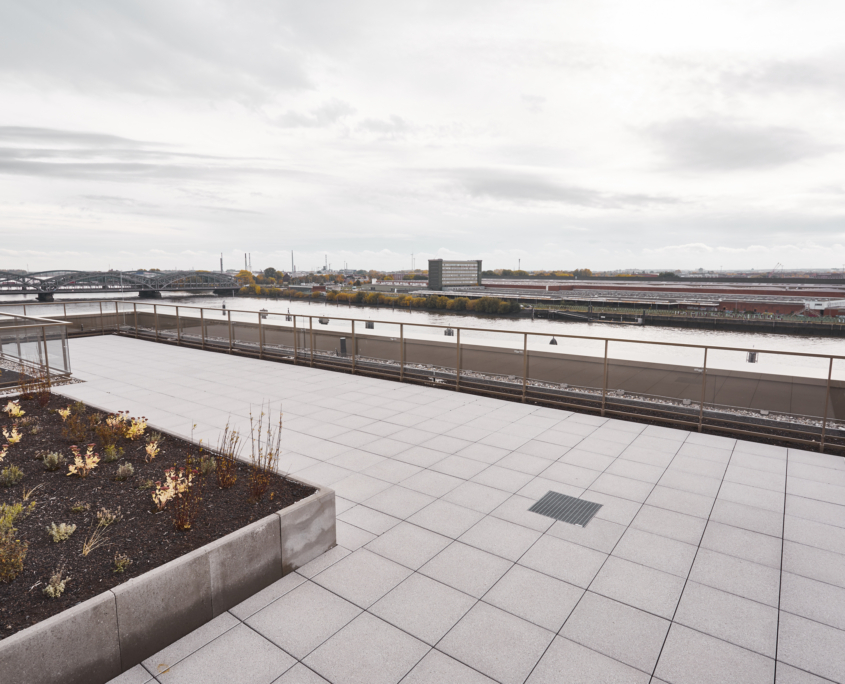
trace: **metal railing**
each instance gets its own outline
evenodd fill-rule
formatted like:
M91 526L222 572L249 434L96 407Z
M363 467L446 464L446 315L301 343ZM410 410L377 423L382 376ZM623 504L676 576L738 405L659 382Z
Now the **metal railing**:
M49 382L70 375L70 362L67 341L68 322L48 318L4 313L0 312L0 386L1 390L12 384L4 381L4 371L12 371L16 374L43 377Z
M427 323L385 321L333 316L276 313L165 304L107 300L92 302L28 305L61 307L71 336L114 332L136 338L427 385L553 407L666 424L703 432L767 440L826 450L845 451L845 356L735 347L574 335L556 332L532 332ZM503 337L517 342L505 345Z

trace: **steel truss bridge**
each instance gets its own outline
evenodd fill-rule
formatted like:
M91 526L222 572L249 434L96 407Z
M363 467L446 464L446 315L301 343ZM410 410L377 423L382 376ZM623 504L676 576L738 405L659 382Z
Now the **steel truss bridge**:
M52 301L55 294L101 294L105 292L138 292L141 298L157 298L164 292L181 292L230 294L240 288L240 284L234 276L216 272L200 271L145 272L47 271L23 274L0 271L0 295L37 295L39 301Z

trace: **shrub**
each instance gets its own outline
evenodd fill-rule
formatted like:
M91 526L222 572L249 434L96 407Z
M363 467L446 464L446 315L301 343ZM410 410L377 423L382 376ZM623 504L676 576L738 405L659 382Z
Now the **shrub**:
M49 403L52 393L50 375L45 371L39 371L36 376L34 386L34 394L39 406L44 409Z
M202 455L200 458L199 470L202 477L206 477L212 472L216 471L216 465L215 458L211 456Z
M14 538L17 530L13 527L15 520L26 510L21 503L13 505L0 504L0 582L9 582L13 580L22 572L25 558L27 554L28 544Z
M23 479L24 475L23 471L18 467L14 465L9 465L0 472L0 486L9 487L13 486L20 482Z
M174 525L177 530L188 531L201 513L202 489L204 481L196 477L197 473L195 458L189 453L186 457L186 465L183 471L188 474L188 486L176 493L173 507Z
M66 540L76 531L77 527L75 524L60 523L58 526L54 523L45 529L54 542L58 543Z
M72 446L71 449L74 455L74 464L70 466L67 476L76 475L83 478L88 476L92 470L96 467L99 462L99 456L93 453L93 444L88 444L86 453L82 455L76 446Z
M63 569L57 569L50 578L49 582L42 591L44 595L50 598L59 598L65 590L66 584L72 578L68 577L63 577Z
M142 437L147 427L146 417L136 418L132 417L130 426L126 430L126 437L132 440L135 440Z
M91 509L91 504L80 501L78 501L71 504L70 511L74 513L81 513Z
M104 530L104 528L98 525L84 542L82 549L82 556L87 557L91 552L107 543L107 539Z
M114 561L114 573L124 573L133 562L127 555L115 552Z
M103 461L107 463L115 461L124 456L124 450L122 447L118 447L114 445L104 447L104 454Z
M62 432L63 436L70 442L79 443L86 441L90 424L84 411L76 411L77 404L74 404L74 409L64 422L64 426Z
M191 486L193 478L193 473L189 472L186 473L185 468L179 468L173 467L165 470L165 479L163 483L160 481L155 483L155 490L152 495L153 500L156 505L158 511L163 510L169 501L186 490Z
M22 410L20 406L19 400L12 401L10 400L7 405L3 408L3 412L7 413L8 416L12 418L19 418L25 415L25 411Z
M120 507L115 511L102 507L97 513L98 526L104 528L109 527L109 526L118 522L122 519L122 516Z
M119 466L116 473L116 479L122 481L123 481L134 475L134 466L130 463L124 463Z
M22 438L22 433L18 432L17 426L13 426L11 432L10 432L5 428L2 429L2 434L6 439L9 445L13 445L19 443Z
M71 408L67 407L66 409L59 409L57 412L61 418L63 423L64 422L65 422L69 416L71 412Z
M57 470L65 464L65 457L57 452L48 452L43 456L42 461L46 470L51 471Z

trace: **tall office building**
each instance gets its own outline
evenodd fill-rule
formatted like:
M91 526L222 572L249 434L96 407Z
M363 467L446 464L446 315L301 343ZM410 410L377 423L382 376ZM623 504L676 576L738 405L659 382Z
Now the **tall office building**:
M428 285L430 290L442 290L454 287L481 286L482 260L456 261L447 261L440 259L435 260L429 260L429 266Z

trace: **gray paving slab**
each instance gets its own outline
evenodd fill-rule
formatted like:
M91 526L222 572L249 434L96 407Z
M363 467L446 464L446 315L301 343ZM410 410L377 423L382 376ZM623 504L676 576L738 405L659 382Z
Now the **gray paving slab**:
M281 467L307 479L338 488L337 547L161 652L171 681L328 682L469 682L647 682L656 625L671 625L657 663L653 684L738 681L792 684L844 681L845 465L838 457L384 381L111 337L71 340L74 366L89 382L59 389L109 410L128 409L150 417L152 425L189 437L193 419L198 419L195 435L213 443L224 424L247 427L250 405L262 400L287 416ZM527 509L550 489L603 504L587 528L559 523ZM774 676L773 621L779 602L778 671ZM125 681L147 684L147 669L124 674ZM559 629L586 644L553 635ZM452 655L430 647L448 643Z
M406 578L411 573L410 569L372 552L362 547L314 577L312 581L364 609L368 608Z
M238 618L226 611L212 620L143 661L142 665L149 671L157 675L170 669L196 651L210 643L226 632L241 624Z
M402 684L434 684L438 683L463 684L496 684L491 679L437 650L431 650L402 681Z
M690 581L686 585L675 618L676 622L752 651L774 658L776 649L778 612L775 608Z
M519 565L514 565L483 597L484 601L530 622L554 632L559 630L584 593L582 589Z
M527 684L557 684L561 682L578 682L578 684L648 684L651 678L649 674L642 672L593 650L561 637L556 637L551 645L527 680Z
M741 682L745 684L770 684L774 678L774 660L689 628L674 622L670 629L654 673L657 678L672 684L723 684L727 682Z
M413 570L417 570L439 553L453 541L449 538L413 524L404 522L382 534L369 543L366 548L371 551Z
M363 613L304 659L305 664L329 681L347 684L397 684L422 658L430 650L426 644L369 613Z
M505 573L512 566L512 562L503 558L458 542L453 543L418 570L423 574L477 598L481 598Z
M607 560L591 584L590 590L596 593L663 618L672 619L681 596L685 582L683 578L611 555Z
M845 632L817 622L786 612L781 612L779 624L778 660L805 671L838 682L845 680Z
M195 652L166 671L157 675L157 680L163 684L228 684L234 681L248 681L256 684L271 683L296 663L295 659L283 651L277 648L269 641L245 625L239 624L199 650Z
M436 644L466 613L476 603L477 599L423 575L416 573L409 577L371 607L370 612L432 646Z
M607 557L607 554L561 539L544 535L527 551L519 561L521 565L546 574L569 583L586 589L597 573Z
M246 620L248 626L296 658L301 659L329 638L361 613L360 608L312 582L306 582Z
M540 532L509 522L493 516L487 516L458 538L458 541L512 561L517 561L534 543L541 536Z
M587 591L560 632L561 636L649 674L655 666L670 625L667 620L600 595Z
M485 603L479 601L467 614L438 644L438 649L502 684L521 684L527 677L554 637L553 633Z

